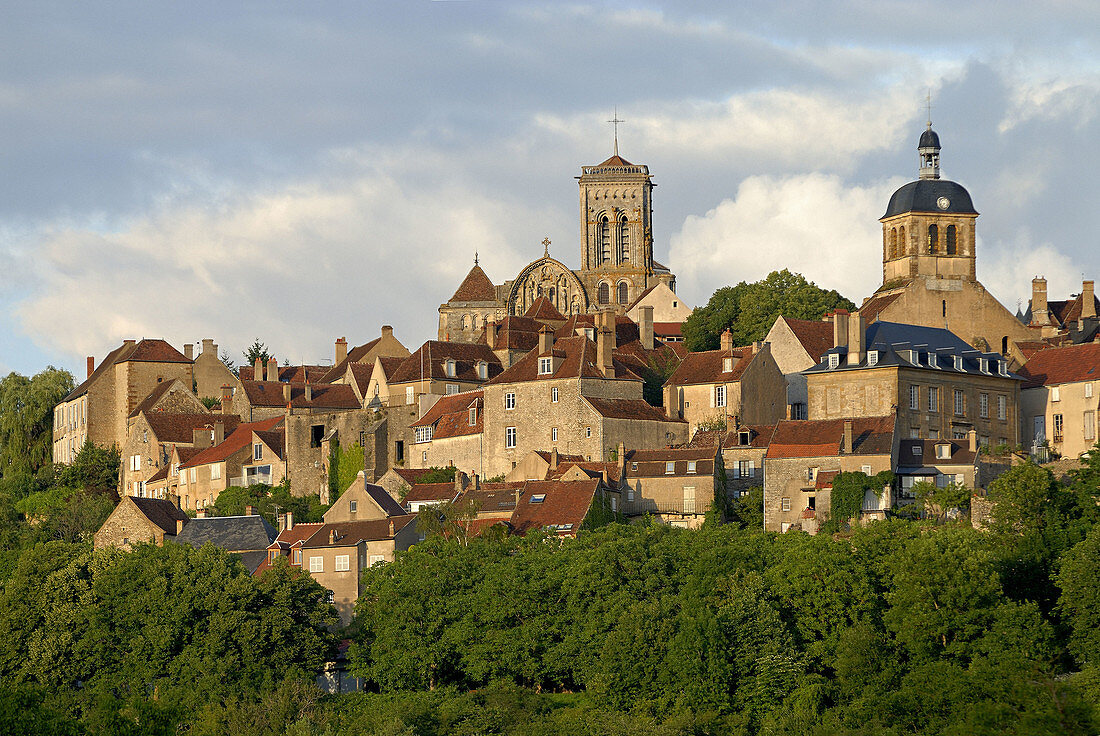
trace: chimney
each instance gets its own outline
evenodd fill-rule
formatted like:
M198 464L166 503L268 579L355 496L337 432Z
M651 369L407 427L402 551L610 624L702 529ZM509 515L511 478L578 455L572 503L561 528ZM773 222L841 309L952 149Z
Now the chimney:
M279 382L279 373L277 360L274 358L269 358L267 365L267 369L266 380L270 382Z
M194 361L193 348L193 343L187 343L183 345L184 349L183 352L186 359L190 361Z
M395 536L395 527L394 522L390 519L388 526L388 534L391 538Z
M493 317L488 319L485 330L486 334L486 342L491 349L494 345L497 328L495 317Z
M848 322L848 365L853 366L859 365L862 361L864 356L864 340L865 330L864 319L858 310L852 313Z
M258 381L264 381L263 367L264 368L262 360L258 355L254 362L253 371L253 380Z
M250 516L254 515L254 507L251 505L246 505L244 509L244 516Z
M393 332L393 327L389 325L383 325L381 328L381 334L383 338L392 338Z
M336 544L338 537L336 529L331 529L329 536L329 544Z
M844 420L844 428L842 454L851 454L853 449L853 422L850 420Z
M206 507L203 507L196 510L196 518L208 518L208 511Z
M602 373L605 378L614 378L614 371L612 355L613 347L612 342L614 338L612 334L604 327L599 330L597 337L597 367Z
M288 383L283 385L283 392L284 400L288 402L291 401L292 388L290 384Z
M605 325L610 334L610 345L613 352L617 347L617 317L615 311L608 310L603 313L604 315Z
M559 454L556 446L552 448L550 456L550 471L556 471L558 467L559 461Z
M456 494L464 492L469 485L468 478L464 472L456 470L455 475L455 490Z
M340 337L335 342L335 364L338 364L347 359L348 351L348 345L345 337Z
M224 425L224 421L221 419L216 419L213 424L213 444L216 445L220 444L225 440Z
M1083 283L1081 297L1081 320L1096 317L1094 281L1086 279Z
M197 427L193 429L193 447L200 449L204 449L211 446L211 430L209 425L202 427Z
M94 356L88 356L86 360L87 370L87 378L90 378L94 370L95 359Z
M620 482L624 476L625 470L626 450L624 442L620 441L617 448L617 459L618 475Z
M1038 326L1046 326L1049 322L1049 315L1047 297L1047 286L1046 279L1042 277L1035 277L1032 282L1032 291L1031 308L1032 324Z
M834 339L834 347L846 347L848 343L849 331L849 315L847 310L839 309L833 313Z
M277 528L280 533L286 530L286 519L285 514L279 513L281 514L277 514Z
M480 490L480 476L475 472L472 476L471 486L473 490Z
M793 417L793 405L788 403L786 406L785 415L785 420L791 420Z
M539 355L545 354L551 350L553 346L555 337L554 332L549 326L544 325L539 331L538 336L538 343Z
M976 430L972 428L967 432L968 446L970 453L976 453L978 449L978 438Z
M179 535L182 531L187 520L181 519L176 519L176 535Z
M645 305L640 307L640 313L639 330L640 340L644 349L651 352L654 348L654 338L653 309L652 305Z
M720 349L725 353L732 351L733 347L733 336L731 331L727 328L720 334Z
M521 494L521 490L517 488L514 492L515 504L515 509L518 511L520 503Z
M227 384L222 386L221 391L221 401L220 412L227 414L232 413L232 402L233 390L230 385Z
M292 530L294 526L293 512L287 511L284 516L285 516L285 530Z
M305 401L309 402L312 401L313 392L313 388L311 384L306 383L304 387L304 391Z
M207 338L202 340L202 349L201 354L209 354L217 358L218 351L218 347L212 339Z

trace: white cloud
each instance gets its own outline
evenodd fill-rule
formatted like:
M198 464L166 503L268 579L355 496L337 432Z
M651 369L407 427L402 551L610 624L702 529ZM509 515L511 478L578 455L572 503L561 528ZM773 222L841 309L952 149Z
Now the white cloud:
M986 288L1008 309L1014 313L1019 309L1025 310L1032 291L1032 279L1038 275L1047 279L1048 299L1061 300L1081 291L1083 276L1080 265L1048 242L1039 242L1026 232L1022 232L1015 242L986 244L979 238L977 246L977 276Z
M689 216L671 242L672 261L677 266L680 291L699 304L705 303L714 289L741 281L757 281L772 271L786 268L799 273L824 288L834 288L857 303L881 284L881 229L878 222L890 194L902 181L898 180L869 186L852 186L836 176L805 174L787 177L752 177L743 181L734 198L725 200L703 217Z

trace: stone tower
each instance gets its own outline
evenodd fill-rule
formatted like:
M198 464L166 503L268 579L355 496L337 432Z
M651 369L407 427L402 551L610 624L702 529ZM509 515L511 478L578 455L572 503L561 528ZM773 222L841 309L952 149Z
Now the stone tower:
M975 281L975 225L978 214L966 189L958 184L940 177L940 144L938 136L929 123L919 140L919 178L898 189L891 198L885 214L880 220L883 227L883 284L920 276Z

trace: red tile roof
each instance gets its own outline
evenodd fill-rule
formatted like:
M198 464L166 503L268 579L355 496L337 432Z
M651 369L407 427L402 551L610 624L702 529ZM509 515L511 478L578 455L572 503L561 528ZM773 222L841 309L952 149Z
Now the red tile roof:
M89 387L94 383L113 365L129 361L148 362L183 363L192 363L187 358L165 341L160 339L144 339L134 343L125 342L119 347L109 353L88 378L62 399L62 404L86 393Z
M202 450L185 462L181 462L181 468L198 466L210 463L223 461L235 453L250 446L253 432L270 430L280 425L284 418L280 416L257 422L243 423L221 443ZM184 448L177 448L181 453Z
M785 321L808 355L815 362L820 362L821 356L834 346L834 331L832 322L804 320L783 317Z
M1100 379L1100 343L1087 343L1079 345L1051 348L1038 352L1017 372L1026 379L1021 388L1031 388L1043 385L1053 385Z
M475 264L451 298L449 302L463 302L496 301L496 288L481 268Z
M738 381L752 361L754 354L751 348L735 348L730 352L716 350L688 353L664 385L679 386L697 384L720 383L730 383ZM730 371L725 370L725 358L732 358Z
M893 416L822 420L786 420L778 423L772 437L765 457L769 459L811 457L833 457L841 454L845 421L851 421L853 425L853 455L891 454L895 420Z
M557 321L564 322L566 318L552 303L545 295L537 298L523 315L525 317L545 322L550 321Z
M883 311L897 300L901 296L901 292L878 296L873 296L862 304L859 310L860 315L864 318L865 324L869 325L876 320Z
M713 448L689 448L627 451L625 466L626 477L654 477L695 475L712 476L714 471L714 460L717 454L717 447ZM673 473L666 472L668 462L673 462ZM689 462L695 462L695 473L689 471Z
M534 349L489 382L496 385L540 380L552 380L564 378L587 377L599 378L604 375L596 366L596 344L584 337L566 337L555 341L551 353L557 360L557 369L551 374L539 375L538 370L538 353ZM643 380L627 366L613 356L614 378L640 381Z
M321 383L326 374L331 370L330 366L313 365L299 366L279 366L278 371L279 383L305 383L307 375L310 384ZM254 366L241 366L238 370L238 377L242 380L254 380ZM263 378L267 379L265 366Z
M566 473L575 468L579 470L592 479L607 477L609 482L615 483L619 481L618 462L591 462L581 459L576 461L571 460L563 462L559 460L558 471L548 470L546 480L560 480Z
M602 417L609 419L623 419L685 423L685 420L677 418L669 418L662 408L652 406L642 399L605 399L584 396L584 400Z
M774 425L743 425L737 430L698 430L689 442L689 447L717 447L720 442L722 449L744 448L748 447L762 449L767 447L774 431ZM743 431L750 431L750 443L746 445L739 445L739 434Z
M337 380L345 375L348 365L360 363L369 352L379 343L382 338L378 337L362 345L351 348L344 359L333 365L324 375L319 382L326 383ZM373 362L367 365L372 368Z
M594 167L595 168L609 167L630 166L634 165L617 154L614 155Z
M564 482L558 481L531 481L526 483L518 504L511 515L510 524L515 534L523 535L530 531L552 528L560 536L576 536L592 504L600 484L598 479L583 481ZM532 497L545 496L541 502L532 504Z
M647 296L656 288L657 284L650 286L641 292L635 300L628 305L624 311L629 312L633 309Z
M480 342L491 345L494 350L508 349L513 350L530 350L538 345L538 332L543 323L525 316L508 316L494 327L492 336L488 335L488 326L482 333Z
M679 322L653 322L655 336L661 337L671 337L682 336L682 329L683 323Z
M312 396L312 400L306 400L306 383L283 383L242 380L242 386L250 406L279 407L286 406L285 387L289 386L291 390L290 404L295 408L330 409L352 409L361 408L360 402L351 386L344 384L309 384Z
M1024 358L1025 362L1031 359L1036 353L1049 348L1054 347L1051 343L1041 340L1036 341L1016 341L1015 345L1019 350Z
M446 396L439 399L412 427L434 426L432 434L434 439L481 434L483 427L483 391L475 390ZM475 421L472 426L469 421L469 412L470 408L475 408Z
M368 399L367 392L371 376L373 375L374 363L357 363L348 364L346 373L350 379L349 385L354 385L360 394ZM404 358L397 358L398 363Z
M265 431L257 430L254 435L265 444L269 448L275 452L279 459L285 459L285 431L281 428Z
M402 501L407 505L412 502L452 502L457 495L454 482L443 482L439 483L414 483Z
M349 521L324 524L302 544L302 548L309 549L327 547L344 547L354 545L361 541L373 541L390 539L407 525L415 522L416 515L407 515L390 517L386 519ZM337 538L335 544L330 543L332 530L337 532ZM389 532L392 524L393 533Z
M415 484L421 477L435 471L431 468L417 469L398 467L393 467L392 470L405 481L411 485Z
M500 361L487 345L429 340L403 361L398 369L388 379L388 383L393 384L411 382L429 378L443 381L448 380L479 383L484 382L477 374L478 361L484 361L487 365L487 374L490 379L499 374L502 369ZM448 359L455 360L455 376L447 376L445 366Z
M831 489L834 481L839 472L840 471L821 471L816 474L815 483L815 488L818 490Z
M212 427L215 422L222 421L224 429L224 436L231 434L241 422L236 415L201 413L185 413L177 414L161 412L151 412L144 415L149 427L160 443L192 444L194 430L208 426Z

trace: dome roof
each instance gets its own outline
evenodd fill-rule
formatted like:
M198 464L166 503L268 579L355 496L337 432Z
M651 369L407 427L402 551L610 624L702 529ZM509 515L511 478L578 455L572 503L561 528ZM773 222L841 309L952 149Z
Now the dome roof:
M943 179L921 179L907 184L895 191L891 198L883 219L908 212L977 214L968 191L958 183Z
M922 134L919 140L918 148L940 148L940 142L937 133L929 127Z

